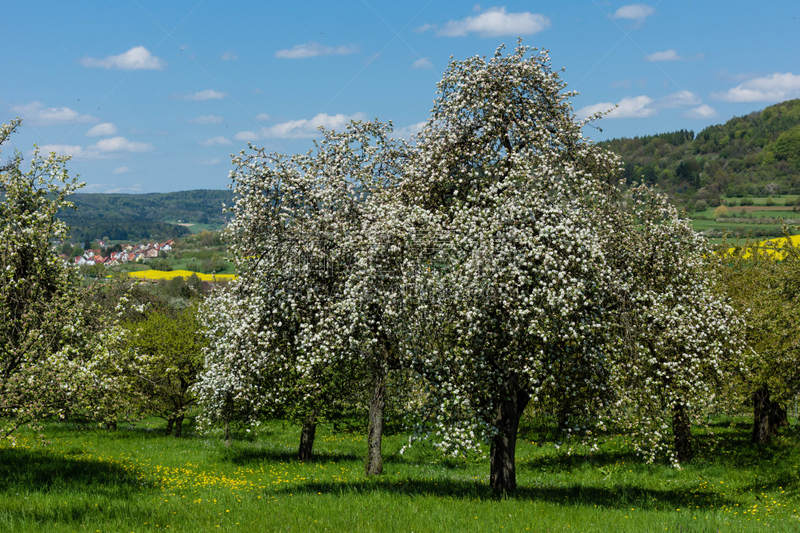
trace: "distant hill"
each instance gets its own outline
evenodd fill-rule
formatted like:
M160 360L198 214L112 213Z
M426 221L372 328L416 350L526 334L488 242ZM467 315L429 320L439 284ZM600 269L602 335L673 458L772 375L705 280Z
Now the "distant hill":
M162 240L181 236L190 233L187 228L174 223L178 221L203 224L224 224L225 220L222 210L222 204L231 205L234 193L229 190L192 190L167 193L127 194L80 193L70 196L78 209L60 212L58 217L71 226L71 239L76 242L84 242L108 237L113 240L133 240L145 239Z
M668 193L676 203L690 208L699 200L704 200L710 205L719 205L720 196L768 196L780 194L800 194L800 98L780 103L742 117L736 117L723 124L708 127L696 135L691 131L684 130L640 137L615 139L597 143L621 156L625 164L624 177L628 183L645 181Z

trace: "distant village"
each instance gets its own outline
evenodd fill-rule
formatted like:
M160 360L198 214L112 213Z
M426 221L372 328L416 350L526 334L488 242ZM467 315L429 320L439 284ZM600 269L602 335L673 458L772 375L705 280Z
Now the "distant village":
M100 249L88 249L81 255L71 260L65 255L61 256L71 264L75 266L84 266L103 265L109 267L115 266L131 262L140 262L146 259L158 257L159 252L172 250L175 241L171 239L163 243L141 244L130 244L122 245L122 250L109 253L104 256L104 249L108 247L104 241L99 241Z

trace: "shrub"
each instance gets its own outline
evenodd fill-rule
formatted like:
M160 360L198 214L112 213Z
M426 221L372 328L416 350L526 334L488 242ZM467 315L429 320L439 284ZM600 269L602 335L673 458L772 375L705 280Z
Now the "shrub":
M729 212L727 208L723 205L718 206L714 211L714 218L716 219L721 218L725 218L729 216Z
M151 260L148 264L151 269L161 271L172 271L173 267L168 260L162 257Z

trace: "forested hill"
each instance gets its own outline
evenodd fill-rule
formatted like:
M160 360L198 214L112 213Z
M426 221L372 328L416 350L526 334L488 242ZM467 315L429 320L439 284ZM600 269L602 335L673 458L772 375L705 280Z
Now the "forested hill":
M79 193L70 197L78 209L61 212L58 216L72 227L71 238L78 243L108 237L113 240L166 239L188 234L189 230L174 222L221 225L225 222L222 204L231 205L234 193L229 190L193 190L167 193L131 194Z
M723 124L708 127L697 134L686 130L640 137L616 139L597 143L621 156L625 164L624 177L628 183L643 180L669 193L678 205L691 208L697 200L705 200L710 205L718 204L720 196L769 196L777 194L800 194L800 98L780 103L742 117L736 117Z

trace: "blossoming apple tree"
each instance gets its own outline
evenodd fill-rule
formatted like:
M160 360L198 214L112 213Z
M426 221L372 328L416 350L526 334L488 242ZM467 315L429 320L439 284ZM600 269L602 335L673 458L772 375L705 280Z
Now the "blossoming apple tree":
M63 418L76 413L93 418L102 418L103 409L120 400L114 383L98 371L98 361L109 355L106 344L113 341L115 328L92 327L81 279L55 252L53 244L66 238L67 226L55 217L59 210L74 207L67 197L83 185L68 175L66 168L67 157L51 154L45 159L35 147L28 172L21 171L22 157L18 152L0 170L0 322L0 438L14 438L15 430L22 424L36 425L45 417ZM0 144L4 143L20 124L19 118L0 128Z
M364 251L358 236L365 221L365 206L375 204L370 198L396 181L398 162L405 150L404 144L387 139L388 127L376 122L351 124L344 133L326 132L315 152L288 157L257 150L234 158L235 217L228 229L229 248L240 275L229 291L215 295L207 306L211 334L216 340L206 360L206 371L198 388L209 417L224 417L227 409L252 420L265 413L289 412L304 421L299 456L310 456L316 422L334 412L359 392L359 384L371 379L377 392L370 398L371 442L367 473L379 473L385 378L390 354L389 341L373 321L368 324L343 310L350 308L344 298L352 271Z
M591 390L576 417L585 418L609 396L605 388L604 307L611 272L597 235L607 229L590 214L595 203L605 201L608 186L587 171L604 176L616 170L616 160L583 139L580 131L585 122L575 121L563 83L550 68L547 54L519 45L514 53L503 57L501 48L491 60L478 57L452 62L439 85L439 95L428 122L418 136L414 162L406 169L402 196L405 201L438 214L429 233L438 235L439 246L430 270L419 269L409 285L419 292L403 355L432 385L424 397L428 408L420 422L429 422L440 447L458 452L485 439L491 443L490 485L497 491L513 491L516 486L514 455L518 421L529 401L542 401L549 396Z
M644 186L632 187L617 207L596 212L611 223L615 231L603 235L616 275L611 286L613 297L607 320L613 332L608 349L611 373L609 383L614 391L613 418L618 427L631 437L638 452L651 461L659 456L667 458L677 466L692 459L693 452L690 425L707 420L707 415L722 403L732 377L738 373L744 346L743 323L726 298L720 296L720 279L709 265L713 255L705 238L693 231L690 220L680 215L665 197Z
M416 293L402 358L432 384L421 398L418 432L434 432L440 447L458 452L482 440L490 442L490 485L498 492L515 490L515 442L520 417L530 401L566 406L564 424L568 433L585 434L633 412L653 444L658 430L649 409L626 411L628 399L655 409L645 390L659 398L658 406L674 408L677 428L684 431L687 412L712 394L721 359L733 353L728 339L730 307L716 304L699 262L705 251L688 225L672 209L657 209L641 195L623 196L615 184L619 161L583 138L580 130L592 119L576 120L569 101L572 95L551 67L547 53L519 45L512 54L452 62L443 78L431 117L419 135L413 161L406 169L400 199L437 214L430 232L441 239L437 257L407 283ZM653 348L649 359L643 357L648 345Z

